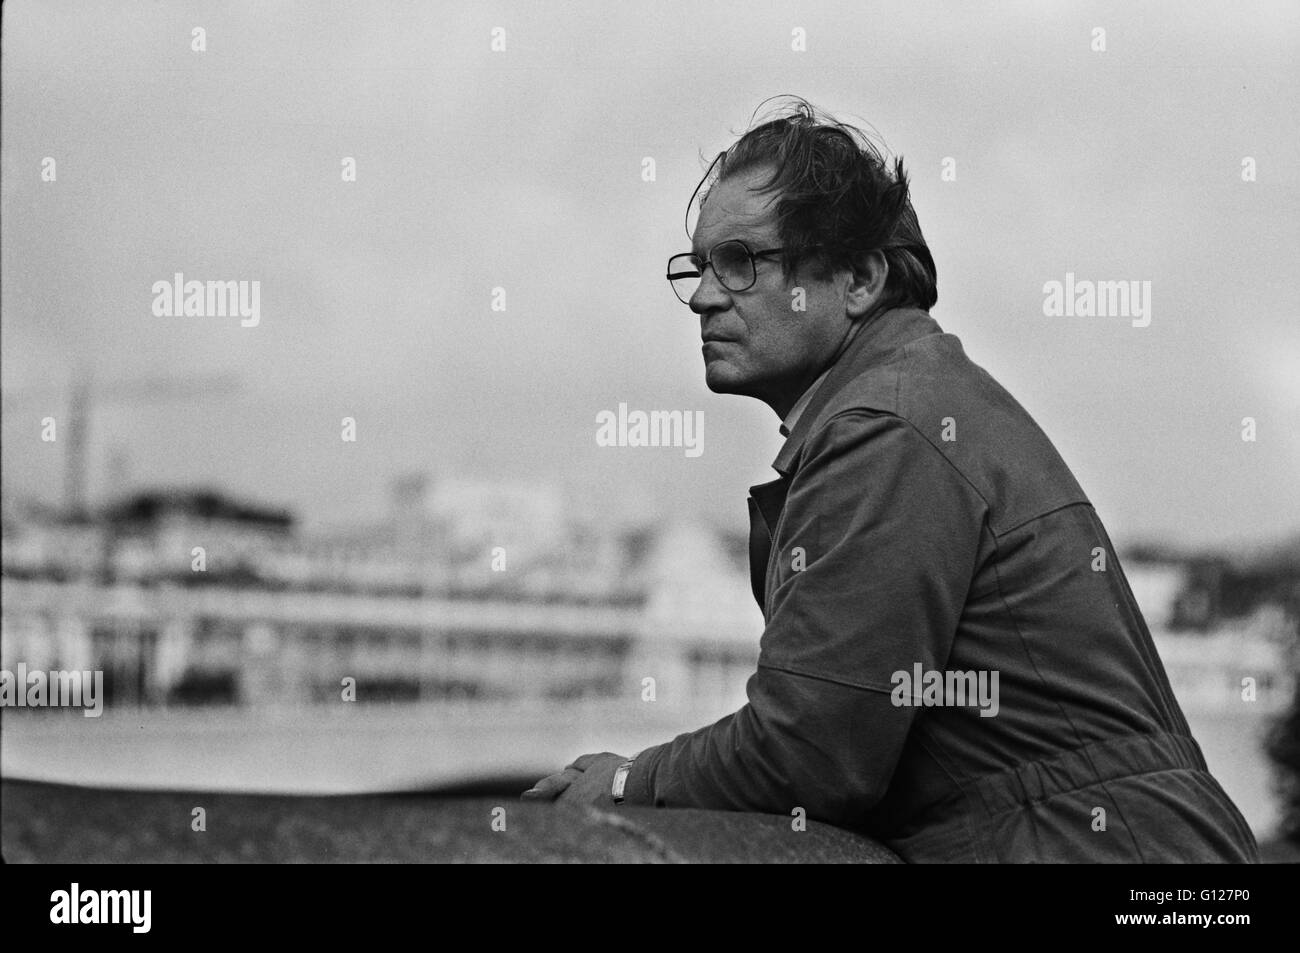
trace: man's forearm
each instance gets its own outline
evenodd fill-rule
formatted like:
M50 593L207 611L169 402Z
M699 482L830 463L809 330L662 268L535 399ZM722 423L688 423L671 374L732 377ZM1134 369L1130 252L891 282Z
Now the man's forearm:
M845 824L876 803L886 789L911 720L911 709L893 707L887 694L762 667L749 684L750 704L713 724L640 753L629 773L625 793L628 803L781 813L803 806L810 817Z
M747 763L762 755L756 749L753 729L746 730L744 723L753 717L751 707L747 705L709 726L681 735L669 742L639 753L628 775L625 791L626 803L671 807L696 807L726 810L764 810L779 800L779 784L774 783L770 772L755 772Z

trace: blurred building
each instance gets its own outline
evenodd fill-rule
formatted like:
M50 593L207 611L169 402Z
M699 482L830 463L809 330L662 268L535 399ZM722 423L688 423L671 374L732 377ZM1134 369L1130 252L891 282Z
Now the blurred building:
M373 524L303 531L288 513L205 491L139 493L80 521L6 504L3 515L3 606L0 650L5 666L103 669L111 702L146 705L298 705L333 700L353 678L358 702L449 699L536 700L619 696L653 683L656 698L686 704L705 698L737 706L756 659L762 619L750 592L745 540L681 522L620 533L574 519L553 487L456 479L435 486L416 474L393 483L390 516ZM1296 614L1274 583L1243 617L1221 614L1234 597L1206 589L1232 573L1252 579L1241 567L1206 572L1206 560L1142 552L1126 558L1125 571L1184 706L1233 708L1250 678L1261 710L1287 704Z
M749 600L745 567L707 531L618 534L569 518L558 494L546 488L457 480L427 493L423 480L408 477L394 484L391 516L371 525L302 532L287 513L242 503L214 492L142 493L108 508L94 519L73 524L49 513L7 511L3 527L3 607L0 649L5 667L102 669L109 704L291 706L336 701L352 685L356 701L533 701L616 696L637 691L645 678L654 678L670 703L698 692L742 702L744 679L756 660L760 618Z
M1271 590L1258 600L1243 601L1206 588L1203 558L1143 553L1124 560L1125 575L1138 602L1180 704L1188 712L1240 712L1246 704L1261 717L1284 710L1291 702L1297 639L1297 614L1284 589ZM1243 614L1226 614L1222 608L1230 604L1241 609Z

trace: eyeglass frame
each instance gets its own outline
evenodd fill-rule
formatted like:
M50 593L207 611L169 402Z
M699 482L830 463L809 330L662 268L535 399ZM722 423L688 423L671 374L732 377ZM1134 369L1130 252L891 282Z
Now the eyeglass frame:
M715 276L722 287L730 293L741 293L750 289L758 282L758 272L755 261L760 258L784 252L786 248L777 248L755 251L751 251L748 245L741 239L725 239L714 244L708 251L710 257L702 260L698 268L700 281L702 284L705 269L712 266L712 255L720 245L732 243L740 245L749 257L753 278L750 283L743 288L734 289L726 285L714 268ZM699 257L692 251L671 255L666 267L671 268L672 261L679 257L693 256ZM688 276L668 270L665 277L672 284L674 279ZM818 243L804 247L806 250L823 246ZM682 300L674 284L673 290L678 299ZM681 302L689 305L689 300Z

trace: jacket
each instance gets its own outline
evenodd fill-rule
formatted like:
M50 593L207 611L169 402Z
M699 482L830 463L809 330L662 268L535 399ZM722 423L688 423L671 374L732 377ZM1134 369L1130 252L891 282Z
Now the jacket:
M1025 410L923 310L897 307L874 317L839 358L804 410L773 465L779 479L751 488L750 578L765 620L757 671L747 680L747 704L716 723L640 753L628 775L624 796L631 803L799 814L875 837L910 862L1258 862L1258 845L1240 813L1209 771L1176 699L1113 546L1094 509L1053 445Z

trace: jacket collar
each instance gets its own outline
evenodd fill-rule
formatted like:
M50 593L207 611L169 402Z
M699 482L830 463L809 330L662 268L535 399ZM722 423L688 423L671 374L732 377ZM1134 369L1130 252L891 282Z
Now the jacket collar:
M802 412L772 466L783 477L789 477L801 449L822 411L832 398L853 380L872 367L884 363L892 352L918 338L943 333L941 328L927 312L917 308L891 308L871 318L834 364Z

